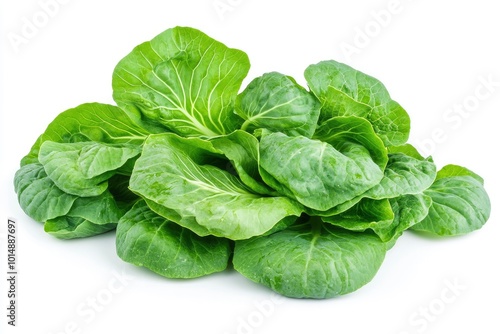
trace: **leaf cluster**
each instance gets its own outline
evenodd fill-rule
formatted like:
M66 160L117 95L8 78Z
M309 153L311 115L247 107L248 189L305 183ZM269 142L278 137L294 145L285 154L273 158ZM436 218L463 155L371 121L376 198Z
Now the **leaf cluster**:
M286 296L301 298L327 298L355 291L370 281L381 266L386 253L407 229L441 236L461 235L482 228L490 215L490 202L480 177L464 167L449 165L438 171L432 159L423 157L409 144L410 118L401 105L392 99L384 85L375 78L333 60L311 65L304 72L308 87L302 87L292 77L276 72L266 73L250 82L246 89L241 87L251 65L243 51L230 48L195 29L176 26L135 48L117 64L112 77L113 96L117 106L88 103L63 112L50 124L23 159L15 178L15 188L21 208L33 219L43 223L46 232L63 239L88 237L116 229L116 248L118 257L169 278L193 278L224 270L230 261L241 274Z

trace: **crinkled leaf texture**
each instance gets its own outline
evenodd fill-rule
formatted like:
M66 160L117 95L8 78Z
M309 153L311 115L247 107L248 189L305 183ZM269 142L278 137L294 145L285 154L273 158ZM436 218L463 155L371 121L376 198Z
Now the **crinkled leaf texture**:
M396 198L376 200L367 198L363 198L360 202L344 212L333 216L322 217L322 221L353 231L364 231L368 229L372 230L379 236L381 240L387 243L392 247L395 242L403 233L403 232L421 221L428 215L429 209L432 204L432 199L428 196L421 194L408 194Z
M436 180L430 188L423 193L432 198L432 205L426 218L421 222L412 227L413 230L427 232L441 236L450 236L466 234L481 228L489 218L491 209L491 203L483 185L483 179L473 172L463 167L454 165L448 165L439 171L437 175Z
M214 148L210 141L199 138L185 138L172 134L151 135L145 142L142 155L137 161L131 177L130 188L146 200L150 207L159 214L203 236L210 234L235 240L244 239L263 234L271 229L287 216L300 216L302 208L299 204L285 197L267 197L254 193L234 175L218 167L217 158L223 157L222 153Z
M403 145L408 139L410 128L410 119L407 113L398 103L392 100L386 88L380 81L349 66L335 61L331 60L312 65L305 70L305 77L311 90L321 102L322 106L320 117L320 124L331 117L352 115L366 118L373 126L376 132L382 139L387 146Z
M232 132L240 127L243 121L233 112L235 99L242 82L249 70L250 65L247 55L242 51L230 48L194 28L176 27L165 31L151 40L140 45L118 63L113 74L113 96L118 105L127 111L135 121L146 126L159 125L184 136L200 136L211 137Z
M43 223L45 232L62 239L88 237L114 229L118 223L116 251L123 260L172 278L193 278L224 270L228 264L234 239L234 268L245 276L286 296L301 298L328 298L355 291L371 280L381 265L386 252L407 228L442 235L464 234L482 227L490 215L490 203L480 176L460 166L448 165L437 173L432 158L424 159L413 146L406 144L410 129L409 115L391 96L380 81L337 61L325 61L307 67L305 76L310 92L290 77L276 72L267 73L255 79L240 93L240 88L251 66L245 52L228 47L193 28L177 27L167 30L135 48L116 65L112 79L113 97L119 107L90 102L65 111L54 119L22 160L13 182L22 209L32 218Z
M325 217L336 215L348 210L365 198L368 198L377 200L390 198L390 199L409 194L421 194L432 185L436 177L436 167L432 160L414 156L409 156L403 153L389 153L389 157L387 165L384 171L384 176L379 183L362 194L331 209L326 211L308 210L309 213Z
M382 263L386 252L386 246L377 236L366 232L352 232L319 222L306 222L273 234L236 242L235 246L233 263L236 270L246 277L253 281L264 285L285 296L297 298L328 298L349 293L358 289L370 281L375 275Z
M116 248L118 256L123 260L138 266L143 266L158 274L170 278L193 278L221 271L227 267L230 254L230 245L228 239L218 238L213 236L201 237L189 230L153 212L144 201L138 201L129 212L124 215L119 222L116 233Z
M100 225L101 224L95 224L85 218L69 216L63 216L47 221L44 225L44 231L60 239L71 239L89 237L108 232L115 229L117 225L117 222Z
M40 147L38 159L42 164L47 174L58 187L67 193L82 197L96 196L101 194L107 189L108 185L107 180L114 175L117 170L127 163L127 161L134 158L140 154L141 150L140 146L129 145L125 144L106 144L94 142L62 143L58 143L50 141L45 141Z
M384 173L384 177L379 184L369 190L364 196L375 199L388 198L393 198L408 194L419 194L431 186L436 177L436 167L434 163L427 159L417 159L401 153L393 153L389 155L389 160Z
M47 220L44 225L44 231L60 239L69 239L87 237L107 232L116 228L118 222L130 204L120 205L110 192L107 190L99 196L93 197L80 197L74 203L71 209L66 215Z
M387 162L387 152L383 144L367 121L357 117L350 117L353 124L348 126L346 118L337 118L328 123L331 130L320 136L324 141L301 136L291 137L279 132L273 133L264 133L260 141L260 170L264 181L280 193L296 200L312 210L325 211L352 199L364 193L379 183L383 176L383 170Z
M284 75L276 72L271 72L264 75L253 80L237 98L236 107L235 112L245 120L242 129L249 130L263 128L277 132L282 132L288 135L293 136L300 135L308 137L312 137L315 131L320 111L320 103L315 97L295 82L293 78Z
M20 204L25 213L36 221L44 223L44 231L58 238L67 239L86 237L103 233L114 229L119 219L125 212L129 204L117 201L110 191L106 190L100 195L93 197L81 197L69 194L60 189L47 175L43 167L39 162L22 166L15 176L15 189Z
M21 167L16 174L14 182L20 205L27 215L39 222L43 222L45 231L59 238L65 239L85 237L98 234L114 229L120 217L135 201L137 197L128 191L128 179L135 159L140 152L142 143L150 133L132 121L123 110L115 106L97 103L87 103L65 111L58 115L48 126L21 162Z
M390 226L386 227L376 227L373 229L380 238L388 244L388 248L392 247L405 230L407 230L424 219L428 214L433 200L428 196L421 194L417 194L415 195L406 195L396 198L390 199L390 203L394 214L394 219Z
M18 197L19 204L26 214L38 222L43 222L67 214L78 197L74 195L68 194L58 188L55 184L47 175L43 167L40 163L33 163L22 166L16 173L14 180L14 187Z

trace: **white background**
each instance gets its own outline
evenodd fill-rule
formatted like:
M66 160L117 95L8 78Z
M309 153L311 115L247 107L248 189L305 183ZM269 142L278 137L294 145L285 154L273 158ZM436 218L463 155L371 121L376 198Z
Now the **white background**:
M45 17L42 4L50 0L2 1L1 10L1 186L0 317L1 333L221 333L373 333L377 334L452 333L499 333L500 294L498 205L500 200L498 163L500 88L500 49L498 37L500 25L496 3L490 0L460 1L400 0L397 6L389 0L337 1L236 0L128 1L64 0ZM490 220L481 230L463 237L443 239L427 239L408 232L389 253L377 276L367 286L347 296L323 301L282 299L276 300L268 289L253 284L232 270L196 280L168 280L122 262L114 252L114 233L83 240L60 241L44 233L42 226L26 216L18 206L12 183L19 161L46 126L58 113L84 102L112 103L111 76L115 64L135 46L176 25L195 27L230 46L246 51L253 65L247 81L268 71L279 71L293 76L303 84L302 72L307 65L326 59L342 61L381 80L394 98L406 108L412 119L411 143L425 145L440 167L448 163L464 164L484 177L493 208ZM6 259L5 226L9 216L18 223L18 327L6 326ZM465 109L464 116L446 111L453 107ZM41 26L30 34L27 21ZM214 6L226 3L226 12L218 12ZM489 79L497 84L489 88L481 82ZM97 299L99 312L92 310L90 303ZM357 52L350 55L344 51L349 46ZM18 45L11 41L16 38L26 38Z

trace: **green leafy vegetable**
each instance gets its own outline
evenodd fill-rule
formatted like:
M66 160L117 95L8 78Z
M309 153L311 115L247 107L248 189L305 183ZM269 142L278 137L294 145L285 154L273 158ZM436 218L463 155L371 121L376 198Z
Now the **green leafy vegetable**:
M216 236L229 238L235 240L248 238L267 232L282 219L290 215L299 216L302 211L300 205L285 197L264 197L251 191L234 175L214 165L208 164L217 151L211 145L209 141L195 138L186 139L173 134L151 135L144 145L143 152L136 164L130 183L131 189L142 197L176 213L164 216L203 236L209 233ZM157 210L160 215L166 212Z
M193 28L175 27L136 47L117 64L112 77L113 97L118 106L95 103L83 104L60 113L37 139L14 176L14 187L21 207L27 215L43 224L46 232L60 239L89 237L116 229L116 252L121 259L169 278L193 278L225 270L231 260L235 269L246 277L286 296L298 298L329 298L355 291L373 279L387 252L408 229L441 236L461 235L481 228L489 218L491 205L481 176L461 166L447 165L438 172L431 157L425 158L409 143L410 119L405 110L391 98L385 86L378 80L346 65L330 60L311 65L304 71L308 89L298 84L294 78L275 72L266 73L250 81L247 87L241 88L251 65L244 51L230 48Z
M485 224L489 217L491 209L489 198L483 186L483 180L476 174L462 167L453 165L448 165L438 172L436 180L432 186L427 190L424 193L431 198L433 202L428 215L423 221L411 228L414 230L423 231L442 236L449 236L465 234L481 228Z
M78 197L67 193L58 188L55 184L47 175L43 167L40 163L33 163L21 167L16 173L14 180L15 191L18 195L18 200L20 205L27 215L40 222L44 222L49 219L64 215L69 211Z
M23 158L21 162L22 165L38 162L38 155L40 147L45 141L51 141L59 143L70 143L91 141L100 143L121 144L125 143L137 145L141 145L144 140L151 132L137 125L118 107L99 103L87 103L65 111L60 114L50 123L45 131L37 140L31 149L28 155Z
M302 136L290 137L280 133L272 133L262 137L260 144L260 153L261 157L260 164L263 179L275 189L281 193L295 199L307 207L317 210L326 210L351 199L365 192L379 182L383 176L383 170L373 160L368 149L358 143L346 142L339 151L329 144L318 140L312 140Z
M393 198L408 194L419 194L431 186L436 176L436 166L432 161L425 159L419 160L401 153L393 153L389 155L389 160L382 179L379 183L364 194L363 196L376 199L387 198Z
M314 134L316 127L320 111L320 106L318 101L307 91L302 87L296 83L294 79L276 72L271 72L253 80L244 91L238 96L236 108L235 112L245 120L241 128L247 130L258 128L263 128L293 136L300 135L310 137Z
M117 104L142 123L161 125L176 133L186 136L203 136L210 137L222 134L227 134L239 128L242 122L233 112L234 102L242 82L249 70L250 65L247 55L242 51L229 48L195 29L177 26L162 33L151 40L140 45L118 63L113 74L113 95Z
M211 236L201 237L190 231L162 217L151 211L144 201L138 201L129 212L122 217L117 228L116 247L118 256L124 260L139 266L143 266L163 276L171 278L193 278L224 270L227 266L230 253L230 246L228 240Z
M368 233L356 233L336 228L330 225L315 221L310 221L271 235L258 237L248 240L236 242L233 263L236 270L251 280L268 286L275 291L284 295L297 298L327 298L348 293L357 290L372 279L380 267L385 256L386 246L378 237Z
M394 219L390 226L386 227L376 227L373 229L381 239L387 242L389 247L392 247L397 239L402 235L404 231L410 228L424 219L428 215L429 209L432 204L432 199L428 196L420 194L418 195L406 195L389 200L394 214Z
M123 204L116 200L110 192L106 190L100 195L92 197L81 197L67 193L60 189L47 175L41 164L36 163L23 166L15 175L15 190L18 194L19 203L27 215L40 222L44 222L45 231L61 239L68 239L92 236L106 232L115 228L118 221L128 208L129 204Z
M114 173L118 169L124 165L128 160L133 158L140 153L140 147L114 146L98 143L90 142L68 143L57 143L49 141L45 141L41 146L38 158L48 175L60 189L68 193L84 197L101 195L107 188L107 181Z
M410 120L408 114L398 103L391 99L387 90L381 82L372 77L354 69L347 65L332 60L321 62L306 69L305 74L309 87L321 102L322 106L320 118L320 122L336 116L344 116L351 115L363 117L370 121L377 132L387 146L395 146L404 144L408 139L410 127Z

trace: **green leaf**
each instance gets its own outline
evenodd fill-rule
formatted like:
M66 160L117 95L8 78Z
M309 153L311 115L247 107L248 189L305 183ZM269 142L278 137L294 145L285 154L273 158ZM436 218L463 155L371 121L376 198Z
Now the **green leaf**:
M369 199L365 198L348 210L340 214L327 217L322 217L322 221L353 231L364 231L371 228L373 230L386 228L392 224L394 219L394 214L390 203L388 199L378 200Z
M432 186L423 193L431 197L433 202L428 215L422 222L413 226L412 229L418 231L422 231L441 236L449 236L466 234L482 227L490 217L491 205L488 195L484 189L482 179L471 171L459 166L449 165L438 172L438 176Z
M69 216L80 217L90 221L94 224L103 225L112 223L116 224L121 217L126 211L119 207L114 197L109 191L106 191L102 194L95 197L79 197L74 203L71 209L67 214Z
M366 118L373 126L376 132L382 139L386 146L395 146L404 144L408 140L410 128L410 119L405 110L396 102L392 100L385 86L378 80L347 65L331 60L308 66L305 72L305 77L311 90L321 102L322 106L320 117L320 124L324 121L336 116L346 116L351 115Z
M236 270L251 280L269 287L275 291L288 297L301 298L328 298L349 293L358 289L370 281L379 269L385 256L386 246L378 237L370 233L352 232L337 228L329 224L313 221L293 226L285 230L269 235L236 242L235 246L233 263Z
M119 206L110 192L105 191L102 195L94 197L80 197L66 193L60 189L56 185L47 175L41 163L35 163L22 166L15 175L15 190L18 195L20 205L27 215L39 222L44 222L44 230L57 238L68 239L92 236L109 231L115 228L118 221L125 211L126 206Z
M382 170L386 167L388 160L387 150L382 141L377 135L369 122L362 118L354 116L338 116L330 119L322 123L318 128L313 138L328 143L341 152L349 153L349 150L344 150L345 145L351 143L359 144L368 150L372 159Z
M388 243L388 247L391 248L395 243L398 238L402 235L404 231L410 228L424 219L428 214L430 207L432 204L432 199L428 196L421 194L417 194L415 195L406 195L396 198L390 199L390 203L394 214L394 219L390 226L378 226L373 229L378 236L384 241Z
M325 217L337 215L348 210L365 198L378 199L396 198L406 194L420 194L431 186L436 176L436 166L431 160L422 158L422 159L410 157L402 153L391 153L381 181L376 185L364 193L352 199L334 207L326 211L308 210L308 214L317 215Z
M177 27L165 31L151 40L138 46L117 64L113 74L113 96L118 105L127 111L135 121L150 124L158 124L184 136L204 136L211 137L232 132L241 126L242 120L233 113L234 103L239 89L249 70L250 65L247 55L242 51L229 48L195 29L184 27Z
M130 211L123 216L118 225L116 237L116 248L118 256L123 260L138 266L143 266L160 275L171 278L192 278L210 274L216 272L223 271L227 266L230 253L230 245L228 240L211 236L201 237L181 226L158 215L149 209L144 201L138 201Z
M373 160L369 150L360 144L353 142L346 142L339 151L327 143L300 136L296 137L289 137L281 133L273 133L262 136L260 144L260 170L264 181L279 192L296 200L309 208L316 210L327 210L358 196L377 184L383 178L383 171Z
M234 175L213 165L206 164L206 156L214 155L215 148L204 150L211 142L196 138L186 139L173 134L151 135L144 146L142 155L137 161L130 183L130 188L146 200L158 204L151 208L162 215L164 206L168 218L183 226L189 228L203 236L199 229L193 228L193 225L200 225L210 234L235 240L248 238L267 232L283 218L289 216L299 216L302 211L301 206L286 197L266 197L252 192ZM188 218L189 224L184 223Z
M80 217L66 216L61 216L47 221L44 225L44 231L59 239L70 239L90 237L93 236L108 232L115 229L117 224L116 223L104 224L105 225L94 224L88 220Z
M282 132L291 136L296 136L300 135L308 137L312 136L316 127L320 111L320 105L318 100L301 86L297 84L293 78L284 75L276 72L271 72L264 75L253 80L243 92L237 97L235 112L245 120L242 129L247 130L262 128L268 129L275 132Z
M106 190L108 185L106 181L116 172L114 171L124 165L128 160L133 158L140 153L140 148L132 146L120 146L90 142L66 143L59 143L50 141L46 141L41 144L38 158L44 167L47 174L60 189L70 194L83 197L96 196L101 194Z
M109 171L113 171L118 169L124 165L130 160L140 154L141 150L141 146L123 145L110 145L99 143L91 143L93 144L84 145L79 153L77 164L79 168L83 173L84 177L88 179L99 176Z
M384 173L384 177L379 184L368 191L364 196L375 199L388 198L393 198L408 194L419 194L431 186L436 177L436 166L432 161L426 160L419 160L401 153L389 154L389 161Z
M47 175L43 167L39 162L22 166L15 174L14 182L15 192L17 193L20 206L27 215L36 221L40 222L44 222L50 219L67 214L78 197L66 193L57 187L51 179Z
M175 222L179 225L188 229L200 236L207 236L212 235L210 230L204 226L200 225L194 215L188 215L187 213L179 214L178 210L168 208L161 204L159 204L152 200L145 199L145 201L152 211L163 217Z
M68 143L93 141L95 142L115 144L130 144L140 146L150 133L156 133L160 131L152 129L145 130L133 122L131 120L122 109L115 106L97 103L87 103L60 113L48 126L44 133L39 137L31 149L29 154L22 159L21 165L33 163L37 163L39 150L43 142L50 141L61 143Z
M438 172L436 177L436 181L440 179L449 177L458 176L469 176L474 178L483 185L484 185L484 179L480 176L472 171L464 167L450 164L445 166Z

